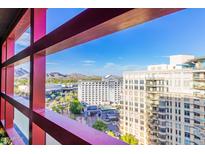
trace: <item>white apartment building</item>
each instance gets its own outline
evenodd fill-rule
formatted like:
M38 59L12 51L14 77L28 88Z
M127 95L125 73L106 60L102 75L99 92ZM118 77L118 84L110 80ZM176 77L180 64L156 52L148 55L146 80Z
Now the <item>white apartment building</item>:
M200 61L189 55L177 55L173 56L170 56L170 64L154 65L148 66L148 69L144 71L128 71L123 73L123 94L122 96L123 100L121 104L120 130L122 134L129 133L135 135L139 140L139 144L205 144L205 103L205 85L204 83L205 79L204 70L200 67L196 68L196 66L203 66L198 64Z
M86 102L92 105L102 105L115 104L119 104L121 99L122 83L122 79L119 78L111 75L107 75L101 80L80 81L78 84L78 97L79 101Z

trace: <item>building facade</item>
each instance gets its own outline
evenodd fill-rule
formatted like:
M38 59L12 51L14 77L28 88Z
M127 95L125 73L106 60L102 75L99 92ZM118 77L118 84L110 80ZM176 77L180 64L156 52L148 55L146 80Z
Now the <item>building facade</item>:
M88 103L92 105L102 105L115 104L119 104L121 99L122 89L122 79L119 78L111 75L107 75L101 80L100 80L80 81L78 84L78 97L79 101Z
M128 133L135 135L138 139L140 144L205 144L205 139L203 134L205 134L205 110L204 106L205 104L204 81L204 74L205 70L202 66L197 64L199 62L192 56L175 55L177 56L170 56L170 64L154 65L148 66L148 69L144 71L129 71L123 73L123 100L121 104L121 108L120 129L123 134Z

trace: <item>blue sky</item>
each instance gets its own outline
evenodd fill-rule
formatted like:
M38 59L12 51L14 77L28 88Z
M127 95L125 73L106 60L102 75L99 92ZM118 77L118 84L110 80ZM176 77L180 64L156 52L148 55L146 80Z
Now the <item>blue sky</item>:
M51 55L47 56L47 72L52 72L57 71L66 74L75 73L79 73L91 75L93 74L98 75L114 74L119 75L125 70L133 70L142 69L151 64L160 64L169 62L168 56L176 54L192 54L196 56L203 56L205 53L205 9L187 9L182 11L136 26L130 28L83 44L59 52ZM83 9L48 9L47 16L47 32L50 32L65 22L69 19L83 11Z

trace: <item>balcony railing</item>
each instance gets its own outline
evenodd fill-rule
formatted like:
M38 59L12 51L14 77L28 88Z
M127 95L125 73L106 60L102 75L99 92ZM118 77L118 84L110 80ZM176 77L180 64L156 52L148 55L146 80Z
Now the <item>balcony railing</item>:
M10 26L2 43L1 70L1 111L0 115L1 121L13 143L14 144L25 144L14 128L13 119L14 107L26 116L29 120L29 144L45 144L45 133L47 133L62 144L117 144L123 145L125 143L106 134L72 120L64 117L52 111L45 109L45 56L52 53L58 52L64 49L72 47L101 37L150 20L173 13L182 9L134 9L131 8L127 9L88 9L78 15L53 31L46 35L46 9L25 9L20 17L16 18L12 26ZM30 61L30 95L29 106L17 100L11 95L13 92L14 64L19 64ZM29 25L31 28L31 45L14 56L14 42L19 36ZM6 42L6 47L2 45ZM2 92L6 90L6 94Z
M203 98L201 99L205 98L205 92L204 94L202 93L194 93L193 95L198 98ZM199 104L201 103L197 103L195 104ZM205 104L204 103L204 105L205 105Z
M205 90L205 85L194 85L193 88L199 90Z
M40 127L52 136L58 141L62 144L92 144L97 145L101 144L103 145L118 144L123 145L127 144L122 141L112 137L104 133L89 127L85 125L83 125L76 121L63 116L52 111L46 109L31 111L30 110L25 104L20 103L13 98L8 96L2 93L2 97L6 100L10 102L14 107L21 111L23 111L24 116L25 115L31 119ZM12 129L7 129L8 134L11 139L13 140L14 144L24 144L15 130L16 129L10 128Z
M205 77L201 78L203 77L194 77L193 80L196 81L201 81L201 82L205 81Z

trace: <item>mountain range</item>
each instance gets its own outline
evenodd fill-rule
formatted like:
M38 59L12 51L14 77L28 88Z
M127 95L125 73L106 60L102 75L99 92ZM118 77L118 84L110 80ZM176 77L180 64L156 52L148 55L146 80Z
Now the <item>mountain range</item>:
M26 70L22 68L18 68L19 69L15 69L14 73L16 75L14 76L18 78L21 77L29 77L29 72Z
M91 75L87 76L89 75L86 75L78 73L66 74L62 74L58 72L49 72L51 73L47 73L47 78L56 78L61 79L59 78L65 79L78 80L93 79L101 79L101 76Z
M87 76L89 75L84 75L79 73L65 74L64 74L57 72L49 72L51 73L47 73L46 76L48 78L66 79L78 80L89 79L101 79L101 76L91 75ZM15 69L15 77L20 78L25 78L29 77L29 72L26 70L22 68L17 68L19 69Z

